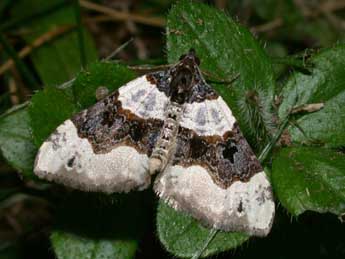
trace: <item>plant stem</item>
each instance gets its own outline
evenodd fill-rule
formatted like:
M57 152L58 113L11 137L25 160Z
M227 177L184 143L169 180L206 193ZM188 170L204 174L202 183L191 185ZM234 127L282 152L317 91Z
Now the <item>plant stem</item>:
M203 247L196 252L191 259L196 259L200 258L200 257L207 248L212 241L215 237L218 232L218 230L213 228L214 229L211 229L207 238L204 244L203 243Z
M258 158L261 164L262 163L265 161L268 155L276 144L277 142L280 138L283 132L287 126L289 122L289 116L288 114L284 120L283 120L278 129L278 130L271 140L265 147L262 151Z

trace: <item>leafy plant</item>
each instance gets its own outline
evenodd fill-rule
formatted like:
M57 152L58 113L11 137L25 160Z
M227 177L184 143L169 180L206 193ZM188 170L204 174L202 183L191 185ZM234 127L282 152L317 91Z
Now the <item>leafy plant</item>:
M175 63L181 55L193 47L201 61L201 67L210 77L226 81L238 74L239 78L232 84L220 83L212 84L230 106L245 136L258 155L265 153L264 165L270 176L277 203L296 218L307 210L322 213L329 212L341 218L345 212L345 156L344 152L345 140L345 82L344 78L345 54L345 44L340 44L315 52L307 61L310 66L308 73L293 70L286 80L277 84L273 61L266 53L260 42L245 27L240 25L224 13L206 5L184 0L172 6L167 18L167 63ZM58 203L56 216L59 222L51 235L52 248L59 259L91 258L134 258L145 230L145 226L150 224L150 209L158 206L156 215L157 235L166 250L177 257L204 257L232 249L245 243L250 237L242 233L213 232L203 227L191 217L175 211L161 202L152 204L153 196L149 191L142 194L102 196L84 195L77 192L69 193L61 191L61 196L72 198L65 204ZM57 77L43 65L54 54L48 49L43 49L41 53L36 53L33 58L35 64L40 68L39 75L46 87L34 95L29 104L13 109L0 117L0 148L7 161L27 178L36 179L32 172L35 155L39 146L59 124L76 112L96 102L95 91L99 86L104 86L113 91L136 76L126 65L113 62L98 62L89 64L87 71L80 72L72 82L62 87L53 86L72 78L80 63L63 62L68 55L64 55L54 69L69 68ZM303 110L297 114L293 112L295 107L322 102L324 108L313 111ZM65 50L68 41L62 38L54 48ZM72 60L79 46L69 46ZM90 42L87 47L91 54L96 50ZM55 15L54 19L61 20L64 15ZM277 213L278 222L282 213ZM34 26L44 26L39 22ZM283 138L279 138L284 129Z

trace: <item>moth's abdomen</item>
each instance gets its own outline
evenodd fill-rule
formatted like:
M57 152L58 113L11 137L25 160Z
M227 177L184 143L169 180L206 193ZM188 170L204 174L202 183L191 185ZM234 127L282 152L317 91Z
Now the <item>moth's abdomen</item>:
M167 107L166 114L166 118L157 141L150 158L149 163L149 168L150 174L154 174L163 171L173 154L175 150L175 144L177 133L178 133L179 123L182 111L182 106L176 103L172 103Z

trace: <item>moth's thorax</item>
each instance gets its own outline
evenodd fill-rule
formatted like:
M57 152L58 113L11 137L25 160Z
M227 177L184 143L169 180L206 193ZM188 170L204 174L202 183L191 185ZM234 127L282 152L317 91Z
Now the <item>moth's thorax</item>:
M166 118L155 146L149 160L149 168L150 174L155 174L164 170L168 162L173 155L174 154L176 137L178 132L179 123L183 109L183 105L175 102L171 102L166 109Z
M176 138L178 131L180 119L182 114L184 105L190 98L194 84L195 86L195 72L197 69L197 64L194 56L189 55L183 58L181 62L171 70L169 89L170 87L170 103L166 108L164 125L163 126L149 161L149 168L150 174L155 174L163 171L174 154Z
M198 83L199 79L199 70L194 56L188 55L182 59L179 64L174 67L171 71L170 94L170 100L175 103L182 104L186 102L190 99L192 92L192 88Z

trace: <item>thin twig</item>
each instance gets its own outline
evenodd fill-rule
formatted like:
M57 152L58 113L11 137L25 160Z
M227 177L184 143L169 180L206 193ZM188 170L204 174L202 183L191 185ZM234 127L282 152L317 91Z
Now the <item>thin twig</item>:
M10 79L9 77L9 88L10 98L12 105L15 105L19 104L18 90L17 87L15 80L11 77Z
M20 51L18 54L18 58L23 58L30 54L34 49L39 47L46 43L46 42L50 41L56 37L65 33L71 30L74 26L69 25L67 26L63 26L47 32L43 34L34 40L30 45L26 46L22 49ZM3 74L15 64L13 60L14 59L10 59L1 66L0 67L0 76Z
M38 84L38 83L35 78L31 73L30 71L24 62L18 57L17 53L7 40L1 31L0 32L0 42L6 52L8 56L10 56L16 65L18 69L21 73L23 77L29 85L33 88L35 88Z
M283 24L283 20L282 18L278 18L276 19L271 21L267 23L251 27L250 31L251 30L254 33L259 33L264 32L271 31L277 28L282 26Z
M84 8L99 12L107 15L112 17L116 20L121 21L126 21L130 20L134 22L152 26L157 27L164 27L165 25L165 19L164 19L160 17L148 17L143 15L131 13L117 11L117 10L98 4L84 0L80 0L80 6L84 7Z
M12 107L6 111L4 113L0 114L0 119L10 115L13 113L18 111L19 110L26 108L29 104L30 102L28 101L26 101L22 103Z
M114 21L118 22L119 20L116 16L116 18L112 16L102 14L100 15L96 15L91 17L87 17L83 18L83 22L87 24L107 22L114 22Z
M113 21L119 21L113 17L106 15L94 15L96 16L88 17L83 18L83 22L87 24L99 23Z

